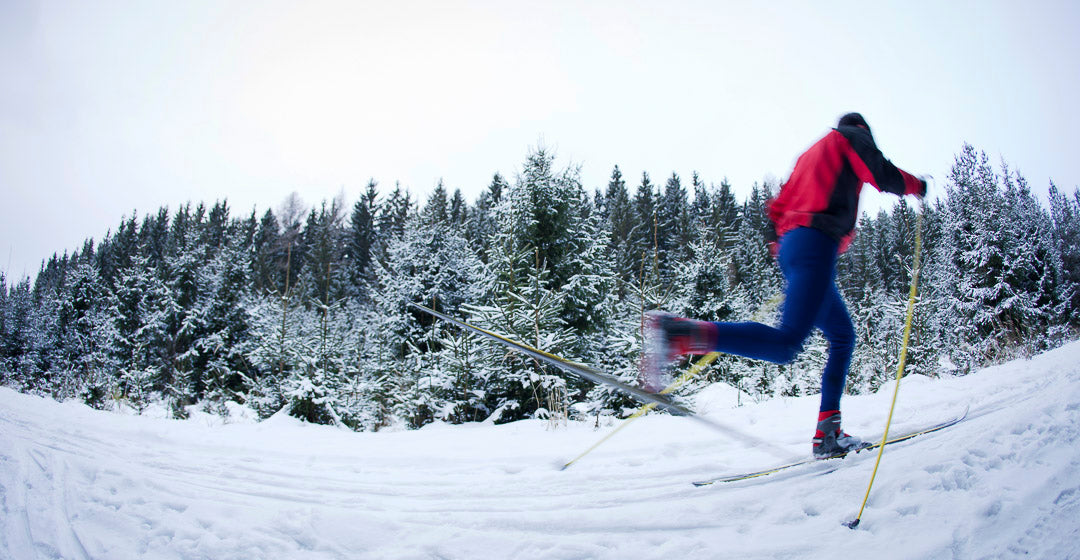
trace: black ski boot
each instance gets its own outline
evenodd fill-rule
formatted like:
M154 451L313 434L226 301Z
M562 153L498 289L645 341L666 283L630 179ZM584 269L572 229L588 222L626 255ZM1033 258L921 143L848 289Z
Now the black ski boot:
M859 451L868 445L860 439L843 432L841 428L841 415L839 410L820 412L816 432L812 442L813 456L818 459L827 459L845 456L848 452Z

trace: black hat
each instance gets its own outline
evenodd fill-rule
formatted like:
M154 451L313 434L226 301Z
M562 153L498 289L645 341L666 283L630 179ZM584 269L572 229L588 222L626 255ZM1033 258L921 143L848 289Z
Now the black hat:
M843 115L840 119L837 126L861 126L869 130L871 129L861 114L854 112Z

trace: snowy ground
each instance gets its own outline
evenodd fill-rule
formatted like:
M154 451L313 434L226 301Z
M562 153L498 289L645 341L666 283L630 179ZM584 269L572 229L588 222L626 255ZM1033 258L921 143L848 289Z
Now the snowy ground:
M643 418L564 472L555 468L615 428L581 423L549 431L541 420L502 425L434 426L413 432L359 433L302 424L285 417L223 425L206 416L183 422L93 411L81 405L55 403L0 388L0 558L419 558L681 558L835 558L840 550L856 550L876 558L1080 558L1080 342L1041 356L988 369L967 377L936 380L914 377L904 382L894 423L895 431L931 423L970 408L969 418L955 427L888 448L860 527L853 531L842 524L856 516L874 461L868 454L751 481L697 488L692 480L767 466L779 461L761 449L747 449L687 419L661 415ZM777 442L794 456L808 454L817 398L782 399L735 408L734 395L716 385L699 396L698 408L710 416ZM875 395L845 398L845 428L866 438L881 433L892 386Z

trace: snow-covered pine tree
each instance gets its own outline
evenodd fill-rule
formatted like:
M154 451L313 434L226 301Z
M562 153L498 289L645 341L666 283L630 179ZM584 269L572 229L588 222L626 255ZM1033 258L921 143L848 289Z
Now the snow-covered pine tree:
M336 320L341 299L346 291L347 273L340 265L345 253L344 204L340 196L310 211L303 231L298 238L297 251L304 259L295 287L289 285L282 302L281 330L279 335L280 375L280 396L289 415L314 423L342 425L346 422L336 407L338 388L342 385L347 352L345 331ZM290 304L294 299L298 305L291 309ZM296 329L290 332L290 324Z
M468 213L465 225L465 235L474 250L483 262L488 262L489 243L496 233L497 225L494 209L500 202L503 194L508 188L506 181L500 174L496 173L487 189L481 193L472 210Z
M1026 187L1003 165L1003 176L996 175L985 155L966 143L951 170L948 194L946 229L951 232L950 247L956 285L948 301L950 305L938 311L947 315L950 319L939 319L937 324L946 324L954 316L953 346L945 346L962 371L999 361L1027 351L1028 335L1027 322L1033 315L1041 317L1054 313L1045 310L1053 303L1039 301L1053 298L1054 287L1043 282L1053 282L1053 259L1047 244L1052 235L1046 213L1025 193Z
M717 237L718 246L726 250L730 250L738 233L741 222L740 205L736 198L731 185L725 177L715 190L711 197L710 213L708 219L714 230Z
M1075 190L1072 201L1058 190L1057 186L1051 181L1049 189L1050 212L1053 223L1054 242L1061 259L1062 276L1058 296L1059 305L1056 311L1057 319L1055 323L1062 333L1053 335L1055 339L1066 339L1080 331L1080 189Z
M140 413L153 398L153 392L160 392L162 387L154 387L154 381L160 379L162 359L166 342L168 304L170 297L167 287L150 263L150 257L139 253L131 261L129 266L118 271L116 290L119 314L119 356L121 360L121 376L118 392Z
M567 351L573 338L567 326L569 315L564 287L573 285L575 297L589 299L587 292L598 286L588 276L589 269L582 270L571 254L585 250L577 226L582 218L582 208L587 206L576 168L557 173L554 169L554 157L541 148L530 153L520 175L496 209L499 230L492 241L487 266L486 305L470 308L473 319L482 327L511 336L543 350L572 357ZM561 372L519 356L507 356L503 362L506 370L490 381L496 420L513 420L533 414L565 409L567 381ZM585 321L591 311L574 309L575 322ZM547 402L549 395L556 397L556 402ZM579 384L580 380L572 379L568 383ZM491 345L491 352L502 351Z
M119 269L130 266L131 260L138 252L139 248L137 219L134 214L130 218L123 218L115 234L109 233L98 247L92 263L98 270L103 282L111 288L114 284Z
M139 242L140 252L148 258L148 266L156 270L162 266L168 249L169 229L170 222L169 211L167 207L161 207L156 215L145 215L139 233Z
M620 300L625 297L628 287L633 285L637 274L634 268L635 257L630 237L635 224L634 215L626 185L619 167L615 165L605 192L603 213L608 223L610 259L619 280L618 293Z
M709 187L702 179L697 171L693 171L691 188L693 192L693 197L690 210L691 218L695 225L700 225L707 220L711 214L712 202L712 198Z
M245 345L248 341L251 318L245 304L245 292L250 284L249 263L244 257L248 253L241 247L235 247L231 241L226 241L215 252L210 261L200 271L200 299L197 305L197 312L200 316L201 332L194 345L199 354L199 366L204 372L205 393L201 396L206 399L211 410L223 415L227 414L226 403L244 400L240 397L251 389L252 382L244 357Z
M179 208L173 217L169 232L166 256L161 268L161 273L166 282L169 296L166 319L166 335L163 365L159 378L154 383L162 387L173 414L178 418L187 415L185 407L197 401L202 384L195 367L196 352L193 345L199 327L198 318L193 311L198 300L198 288L199 270L203 262L203 255L198 252L196 227L201 221L204 210L201 204L194 213L189 204Z
M366 285L365 279L368 277L370 264L372 259L377 238L376 220L378 199L377 182L372 178L353 207L347 234L347 254L344 265L349 281L347 290L351 297L365 300L369 296L362 290Z
M446 357L439 343L441 335L423 330L433 319L409 308L408 303L419 302L452 312L477 299L479 260L458 228L438 219L437 208L421 216L414 215L407 218L401 235L388 241L384 259L375 265L372 291L377 333L379 344L389 348L384 363L374 363L375 370L367 372L368 376L387 379L393 413L415 428L438 418L444 420L456 413L452 401L456 396L461 374L476 375L462 367L429 368L430 360L441 360ZM451 353L450 363L459 355Z
M690 222L690 209L687 193L677 173L673 173L667 180L657 205L657 248L661 277L667 279L667 283L671 282L677 273L678 268L686 262L689 247L693 233Z
M467 307L472 321L482 328L503 334L544 351L568 357L567 349L575 338L560 316L564 308L565 292L548 287L552 276L539 256L539 249L533 248L533 268L523 268L529 259L527 249L515 252L505 243L493 242L491 262L487 264L488 275L495 278L490 284L487 305ZM498 370L491 375L486 375L489 399L494 421L509 421L528 417L534 414L545 415L568 406L563 397L555 403L548 402L548 395L561 390L564 396L567 384L564 374L540 362L513 352L507 352L495 342L480 340L483 350L501 357L493 366Z
M448 204L448 220L451 225L458 228L463 228L468 219L469 215L468 205L465 200L460 188L456 188Z
M608 242L610 237L601 214L594 213L588 197L581 185L578 170L572 168L565 171L558 179L562 211L563 232L560 239L554 242L564 246L560 261L552 262L551 266L563 270L564 279L553 281L552 287L560 290L566 294L561 315L566 325L582 337L579 344L571 350L580 358L585 360L584 354L596 350L597 346L587 338L608 328L608 313L613 302L616 279Z
M1003 297L999 281L1004 260L1001 242L999 216L1001 212L1002 201L997 188L997 181L984 153L979 155L971 145L965 144L955 159L946 187L947 199L945 204L943 228L949 235L944 248L948 252L937 264L951 269L945 276L948 283L938 288L949 290L943 300L944 306L938 307L936 323L946 329L941 335L950 342L945 345L951 362L964 373L993 361L1001 346L989 339L997 329L993 310Z
M449 206L447 191L442 180L440 178L421 212L421 216L427 223L437 223L444 224L449 222Z
M12 372L11 358L15 351L16 343L12 334L13 315L6 275L0 270L0 384L3 384Z
M482 348L475 336L440 321L433 321L427 328L419 342L430 350L418 356L424 358L418 367L424 374L418 381L417 386L427 388L424 397L424 406L433 412L434 419L455 423L484 420L492 413L488 403L488 384L491 375L496 373L492 366L497 360L493 354Z
M659 291L661 282L659 274L658 232L657 201L659 196L647 172L643 172L641 181L638 186L632 201L632 225L627 237L628 241L627 246L630 258L633 283L640 288L645 278ZM655 295L650 298L654 305L660 302L661 296Z
M301 277L306 265L306 246L303 235L305 215L309 215L307 207L298 194L294 191L281 203L276 214L280 229L274 253L278 278L272 285L273 292L287 295L290 291L297 292L302 301Z
M252 384L243 400L265 419L282 409L287 404L283 392L283 384L288 375L300 365L303 353L307 350L300 336L302 329L301 300L296 293L292 254L300 238L299 214L303 212L300 200L294 193L282 205L280 213L284 220L283 225L272 210L267 210L261 219L252 241L253 290L245 294L243 305L248 311L250 322L249 335L244 347L244 354L249 367L248 374Z
M379 375L384 358L381 353L385 351L378 345L379 337L375 331L379 322L375 316L370 300L360 301L350 298L340 303L340 309L335 311L334 327L342 338L343 360L341 367L342 374L335 405L343 424L354 430L369 431L380 429L390 423L390 399L386 388L387 380Z
M266 418L278 412L285 406L284 381L291 372L301 366L304 353L310 349L304 346L305 341L301 338L302 328L301 308L292 297L279 293L265 295L251 294L247 296L244 305L248 310L251 322L248 341L245 345L245 357L251 367L249 376L253 378L253 385L244 397L245 402L262 418Z
M13 353L14 342L13 342L10 330L10 325L12 317L9 287L7 282L7 278L3 271L0 271L0 384L2 384L11 370L10 363L10 358Z
M263 295L278 292L284 283L281 277L285 255L287 248L281 239L280 225L272 210L268 209L262 216L252 241L251 274L253 283L252 288L256 294Z
M82 258L75 258L56 303L58 316L57 327L58 363L54 363L54 370L62 377L60 394L66 396L71 390L87 404L96 408L105 408L111 405L115 382L113 372L117 370L118 314L115 297L104 283L92 261L92 252L84 250Z
M324 201L319 209L313 209L302 237L307 259L303 273L303 284L311 289L306 293L308 306L325 306L348 296L349 271L342 266L348 251L348 241L345 228L345 204L339 196L328 203Z
M1059 306L1060 288L1063 274L1061 255L1054 241L1053 223L1050 213L1035 199L1023 177L1015 171L1011 172L1003 161L1002 172L1006 233L1009 237L1007 258L1003 281L1010 286L1011 301L1002 303L1013 323L1008 330L1014 333L1018 344L1031 353L1044 351L1061 343L1054 329Z
M9 340L19 346L9 354L9 364L14 377L11 381L4 381L10 386L20 391L44 394L42 381L48 371L42 368L44 361L43 356L45 345L43 327L46 323L46 309L41 296L43 292L31 287L30 279L26 278L9 291L9 301L10 311L8 323Z
M411 194L407 189L403 189L397 182L393 191L384 199L380 205L376 222L378 231L374 259L385 259L385 249L390 240L403 235L407 221L416 210Z
M585 213L581 212L570 221L572 250L568 254L570 268L575 272L561 289L565 295L563 317L567 326L577 335L569 350L575 360L595 365L629 383L636 379L637 365L636 355L639 348L627 348L623 342L636 339L637 324L628 329L619 323L617 288L619 282L609 245L610 233L607 228L609 224L598 212ZM608 386L598 386L573 377L566 377L570 400L584 413L624 403L626 396L613 393ZM578 208L588 208L587 198L582 191Z

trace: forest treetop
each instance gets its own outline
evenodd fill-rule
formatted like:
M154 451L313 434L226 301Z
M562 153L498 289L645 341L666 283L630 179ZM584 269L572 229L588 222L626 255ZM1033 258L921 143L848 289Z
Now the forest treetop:
M232 401L269 415L283 409L306 420L370 430L389 425L421 426L432 421L509 420L533 416L561 418L606 412L620 415L628 404L624 397L503 351L411 312L406 303L423 302L551 352L598 366L627 381L635 381L641 313L653 307L710 320L769 320L782 282L765 244L765 206L777 184L754 184L747 199L738 201L731 185L673 174L656 181L646 172L631 184L616 165L603 189L586 190L575 167L560 168L546 150L535 149L512 182L497 174L472 204L440 183L422 204L398 184L386 190L371 180L349 208L340 197L306 209L294 195L277 210L233 216L227 202L191 204L123 219L113 234L46 262L37 276L11 284L0 275L0 382L24 390L109 407L165 401L181 416L192 403L223 412ZM1033 196L1024 178L1004 164L996 171L983 154L964 144L944 185L944 196L924 206L926 255L908 370L929 375L951 374L1062 344L1080 327L1080 190L1066 196L1051 183L1048 209ZM881 385L894 363L911 263L916 207L900 198L891 211L861 217L856 241L839 262L838 283L850 306L860 336L847 391L862 392ZM712 381L727 381L752 398L814 393L825 353L824 340L812 337L799 361L781 366L728 357L717 361L688 392Z

